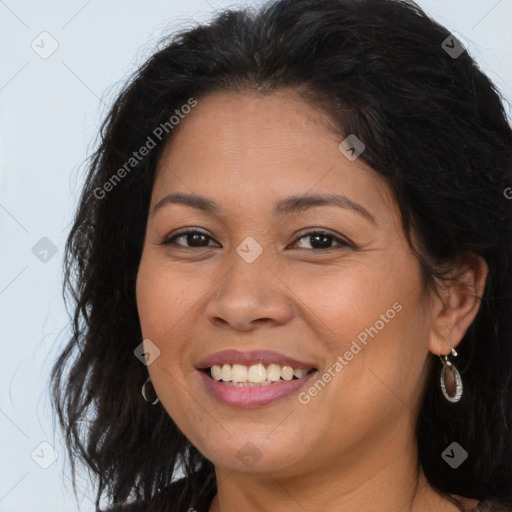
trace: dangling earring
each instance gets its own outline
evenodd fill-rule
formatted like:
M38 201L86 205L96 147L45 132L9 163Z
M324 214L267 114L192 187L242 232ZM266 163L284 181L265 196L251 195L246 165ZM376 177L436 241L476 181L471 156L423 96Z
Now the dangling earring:
M453 403L457 402L462 398L463 389L462 380L460 374L453 364L449 360L449 355L439 356L443 363L443 367L441 371L440 381L443 394L446 400ZM450 343L451 350L451 354L455 357L457 353Z
M155 405L159 403L159 399L156 394L154 387L151 381L151 377L148 377L142 387L142 395L146 402L151 403L151 405Z

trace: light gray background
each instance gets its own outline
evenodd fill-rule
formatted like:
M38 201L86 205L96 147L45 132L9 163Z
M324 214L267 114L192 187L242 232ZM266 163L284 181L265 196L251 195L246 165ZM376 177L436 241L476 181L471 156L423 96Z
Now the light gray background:
M123 81L151 54L152 46L166 31L210 18L214 10L242 3L219 0L191 0L187 2L157 0L29 1L0 0L0 234L1 238L0 273L0 302L2 357L0 363L0 512L70 512L78 509L70 490L69 469L61 435L52 416L48 394L49 371L66 338L68 321L61 297L63 247L84 174L83 160L92 151L100 121ZM469 51L508 98L512 98L512 0L420 0L419 4L450 30L458 32L469 44ZM33 245L45 236L57 247L57 253L44 263L32 251ZM93 494L85 481L80 495L81 511L93 511ZM45 60L31 47L32 42L40 52L51 49L51 38L40 35L45 30L58 44L58 49ZM54 449L59 457L46 470L39 466L51 464Z

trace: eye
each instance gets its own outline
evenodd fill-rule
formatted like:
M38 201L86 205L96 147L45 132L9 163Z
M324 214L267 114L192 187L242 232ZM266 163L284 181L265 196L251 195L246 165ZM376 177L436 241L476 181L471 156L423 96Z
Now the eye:
M211 247L208 244L208 240L213 240L210 236L203 232L198 230L190 230L188 231L183 231L165 239L160 245L170 245L172 244L185 247L194 248ZM184 245L180 243L175 242L180 239L184 239L188 245Z
M210 236L203 232L198 230L191 230L187 231L183 231L166 238L160 245L170 245L172 244L187 248L198 248L213 247L208 242L213 240ZM316 229L302 234L294 243L296 243L301 240L309 238L312 249L327 250L337 248L332 246L333 242L337 243L341 247L348 247L355 248L353 244L336 236L329 231ZM181 239L185 240L186 244L176 242ZM308 248L306 247L298 247L301 248Z
M305 239L310 239L310 245L314 248L322 250L337 248L332 246L332 242L335 241L339 246L344 247L349 247L354 248L354 245L336 236L332 233L328 231L316 229L302 234L295 242Z

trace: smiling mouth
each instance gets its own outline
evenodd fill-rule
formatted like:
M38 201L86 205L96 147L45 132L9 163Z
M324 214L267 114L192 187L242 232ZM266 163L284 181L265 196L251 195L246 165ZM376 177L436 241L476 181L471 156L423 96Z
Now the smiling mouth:
M240 364L232 364L214 365L208 368L202 370L212 379L222 384L230 386L245 387L270 385L294 380L298 380L316 371L316 368L305 369L303 368L296 368L274 364L264 365L259 363L257 364L248 366Z

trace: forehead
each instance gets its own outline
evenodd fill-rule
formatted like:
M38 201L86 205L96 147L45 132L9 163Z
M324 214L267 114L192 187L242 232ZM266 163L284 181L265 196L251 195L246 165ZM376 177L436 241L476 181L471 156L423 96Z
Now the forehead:
M239 159L242 163L250 157L257 157L260 164L267 160L269 166L273 167L271 161L281 154L281 160L290 159L295 155L298 160L307 155L317 161L320 151L325 151L328 141L318 149L319 139L325 139L328 135L330 144L337 146L340 136L334 131L332 121L328 116L304 101L292 89L266 94L251 92L215 92L199 99L198 104L180 123L166 149L164 157L177 157L186 152L188 160L203 160L214 150L217 156L212 164L222 159ZM339 158L339 153L334 153L335 158Z
M183 119L164 151L159 163L155 182L153 204L164 194L176 191L221 197L218 202L237 200L248 204L261 198L276 198L294 194L317 193L343 193L347 195L365 195L367 204L382 202L386 187L380 176L360 159L349 161L338 148L344 137L336 132L333 122L327 114L307 103L293 89L266 94L251 92L216 92L199 99L196 107Z

